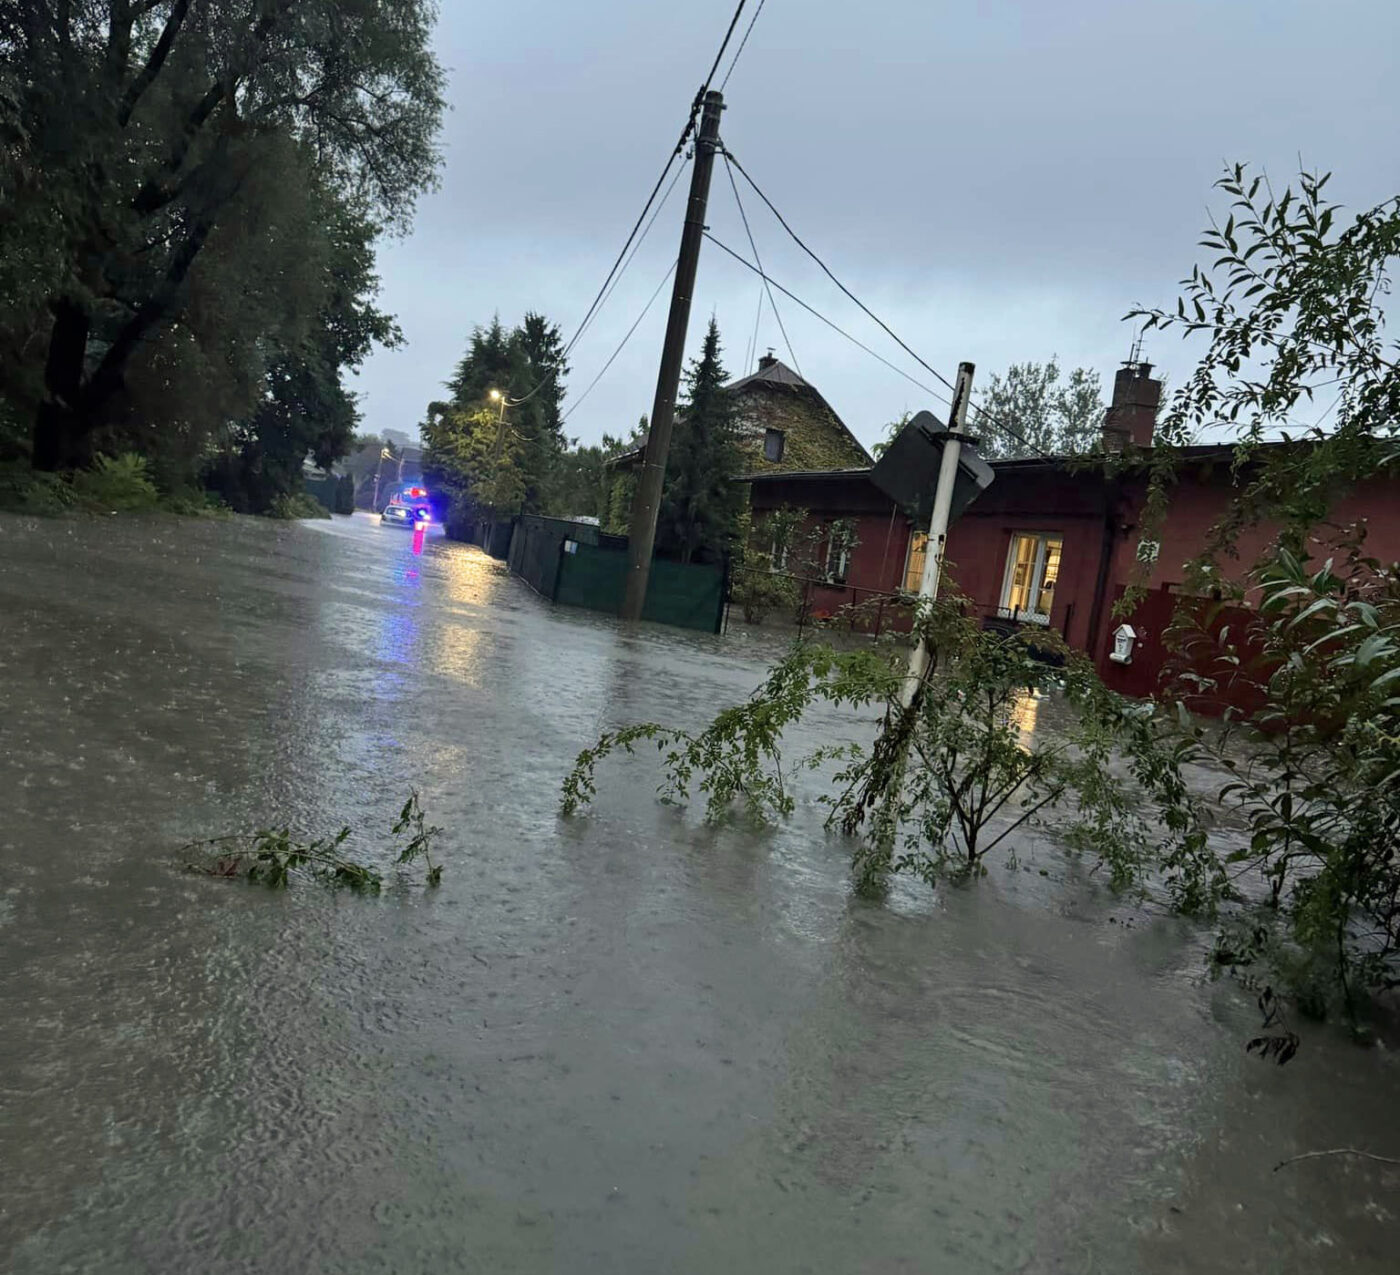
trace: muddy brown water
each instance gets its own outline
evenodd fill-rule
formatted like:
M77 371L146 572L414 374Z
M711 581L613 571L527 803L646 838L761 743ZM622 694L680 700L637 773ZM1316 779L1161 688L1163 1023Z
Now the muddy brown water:
M1203 982L1201 932L1124 907L1041 845L967 890L902 889L881 906L851 896L844 845L826 836L808 788L793 820L770 834L714 829L654 801L655 758L606 764L594 812L567 822L557 816L558 783L575 752L604 726L647 717L692 724L751 689L776 648L760 634L716 640L551 609L477 550L436 540L414 557L409 537L360 517L327 523L0 520L0 1268L16 1272L1011 1272L1394 1271L1400 1267L1400 1170L1346 1159L1272 1167L1300 1150L1349 1145L1400 1155L1400 1073L1392 1052L1359 1050L1328 1029L1304 1028L1304 1052L1286 1069L1260 1065L1240 1049L1258 1017L1238 989ZM181 872L179 844L279 816L313 830L384 830L411 786L444 833L444 885L365 899L310 886L275 892ZM809 728L814 740L841 727L830 713Z

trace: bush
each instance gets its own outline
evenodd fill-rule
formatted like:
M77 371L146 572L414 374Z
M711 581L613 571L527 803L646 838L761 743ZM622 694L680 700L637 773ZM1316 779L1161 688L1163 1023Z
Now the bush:
M78 504L98 512L129 512L154 509L159 503L159 493L150 478L145 458L127 453L117 457L98 456L90 469L78 471L72 476L72 491Z
M58 475L32 471L27 464L0 467L0 508L36 516L56 516L72 508L76 501L71 485Z
M162 508L171 513L179 516L196 517L228 516L233 511L217 494L190 487L180 487L164 497L162 501Z
M796 582L788 576L760 569L742 568L735 572L736 577L731 592L731 601L741 607L745 623L760 625L772 611L783 611L790 619L797 606L800 595Z
M355 510L355 481L353 475L344 475L338 480L335 491L335 503L334 512L343 515L352 515Z
M328 519L332 516L329 510L316 498L304 492L281 495L275 498L266 516L281 520Z
M1319 1016L1339 1000L1353 1020L1363 995L1400 987L1400 568L1362 555L1360 541L1345 542L1319 567L1284 549L1252 576L1262 598L1252 619L1235 635L1189 634L1194 652L1213 654L1214 688L1251 691L1260 706L1223 734L1201 737L1201 752L1234 776L1219 792L1221 803L1237 808L1249 822L1250 841L1229 856L1230 872L1254 883L1215 954L1217 967L1259 966L1291 991L1301 1008Z

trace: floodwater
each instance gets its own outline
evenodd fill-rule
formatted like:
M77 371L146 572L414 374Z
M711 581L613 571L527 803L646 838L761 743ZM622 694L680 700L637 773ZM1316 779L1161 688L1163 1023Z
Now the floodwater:
M1350 1145L1400 1155L1400 1073L1393 1052L1357 1049L1331 1029L1303 1027L1304 1051L1283 1070L1243 1055L1258 1015L1238 988L1202 982L1202 934L1120 905L1041 846L974 886L934 894L909 886L881 906L851 896L845 846L824 834L812 791L776 833L715 830L654 800L655 756L606 763L592 814L559 819L558 784L576 751L606 725L652 717L692 725L753 687L773 649L760 637L683 635L550 608L477 550L433 540L415 557L408 536L359 517L329 524L0 519L0 1269L18 1272L1042 1272L1394 1272L1400 1262L1400 1169L1338 1157L1272 1168L1298 1151ZM443 834L444 884L362 898L304 883L282 893L181 871L180 843L283 817L313 832L353 823L369 857L411 787Z

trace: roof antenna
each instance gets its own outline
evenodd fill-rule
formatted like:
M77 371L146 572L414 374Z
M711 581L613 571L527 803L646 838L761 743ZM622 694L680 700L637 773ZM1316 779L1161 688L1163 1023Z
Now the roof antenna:
M1144 329L1140 329L1134 340L1127 363L1130 366L1135 366L1141 362Z

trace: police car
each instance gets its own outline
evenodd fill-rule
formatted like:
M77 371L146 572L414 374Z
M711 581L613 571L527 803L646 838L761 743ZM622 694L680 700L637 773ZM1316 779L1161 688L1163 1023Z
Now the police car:
M381 513L380 525L402 527L410 529L432 521L432 513L428 493L424 487L410 487L394 494Z

